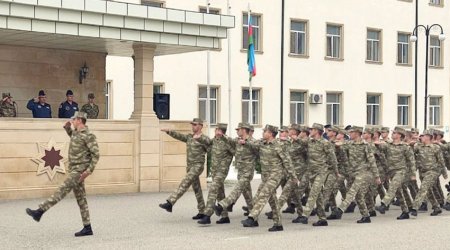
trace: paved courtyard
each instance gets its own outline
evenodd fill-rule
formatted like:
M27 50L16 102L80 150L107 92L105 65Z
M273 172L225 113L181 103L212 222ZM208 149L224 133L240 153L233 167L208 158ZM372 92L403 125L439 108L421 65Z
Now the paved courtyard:
M384 215L373 218L371 224L360 225L355 223L360 213L345 214L341 221L329 221L329 227L314 228L311 224L316 218L310 218L310 225L292 224L293 214L283 215L284 232L270 233L266 231L273 223L261 215L259 228L243 228L240 222L243 218L241 207L245 202L241 199L237 202L234 212L230 214L231 224L218 226L214 223L217 217L212 217L213 224L209 226L200 226L190 218L197 213L195 198L192 192L188 192L175 206L172 214L159 208L158 204L165 200L167 193L150 193L98 196L88 196L94 237L73 238L73 233L81 229L81 220L76 202L73 197L68 197L46 213L38 224L25 214L26 207L36 208L41 199L0 201L0 249L296 249L300 248L307 249L450 249L450 212L444 211L439 217L432 217L427 213L419 213L418 219L401 221L395 219L400 213L399 207L394 207ZM255 190L258 183L254 182Z

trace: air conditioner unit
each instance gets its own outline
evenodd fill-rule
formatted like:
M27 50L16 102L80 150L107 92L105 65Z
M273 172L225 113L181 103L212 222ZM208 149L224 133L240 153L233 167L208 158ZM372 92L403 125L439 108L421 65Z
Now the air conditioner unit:
M322 104L323 102L323 95L321 94L310 94L310 104Z

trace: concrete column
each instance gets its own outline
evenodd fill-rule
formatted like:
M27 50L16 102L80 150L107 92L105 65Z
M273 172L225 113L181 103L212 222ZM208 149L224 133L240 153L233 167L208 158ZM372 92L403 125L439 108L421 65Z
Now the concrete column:
M153 110L153 77L154 59L155 47L147 45L133 45L134 53L134 75L135 79L134 84L134 110L130 119L136 120L140 120L140 133L139 135L140 141L137 160L139 161L140 170L139 173L139 188L140 192L160 192L160 141L159 120L156 116Z

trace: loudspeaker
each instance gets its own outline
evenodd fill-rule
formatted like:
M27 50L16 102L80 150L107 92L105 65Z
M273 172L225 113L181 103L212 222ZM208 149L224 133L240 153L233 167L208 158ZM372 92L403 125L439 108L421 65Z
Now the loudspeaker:
M153 109L159 119L166 120L170 119L170 94L165 94L157 93L159 94L154 94L153 99Z

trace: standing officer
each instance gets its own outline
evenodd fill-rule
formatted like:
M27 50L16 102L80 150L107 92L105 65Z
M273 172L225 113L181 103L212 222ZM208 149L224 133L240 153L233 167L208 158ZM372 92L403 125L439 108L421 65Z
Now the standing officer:
M99 111L99 107L94 102L95 97L93 93L89 93L88 96L88 103L83 105L81 109L81 111L86 113L89 120L90 119L97 119L98 117Z
M17 114L15 104L14 106L15 102L11 100L13 99L12 98L10 94L11 93L3 93L2 96L2 100L0 106L0 117L17 117Z
M66 101L60 104L58 115L59 118L69 118L73 116L75 112L79 110L78 108L78 104L77 103L73 101L73 94L72 90L67 90L66 95Z
M203 173L205 162L205 155L209 149L207 144L202 144L201 141L207 141L209 138L202 134L203 122L200 118L194 118L191 123L192 127L192 134L185 135L177 132L166 129L162 129L161 131L166 132L169 136L186 143L187 169L187 174L182 180L177 190L176 190L167 198L166 203L159 204L159 206L168 212L172 212L173 205L179 200L191 185L193 189L197 200L198 214L191 219L196 220L202 219L205 215L205 204L202 192L199 176Z
M205 212L204 211L205 216L198 221L198 224L211 224L210 218L214 211L213 207L217 199L219 201L225 199L225 194L224 181L228 174L230 165L232 161L235 150L235 145L233 145L231 140L226 136L227 124L222 123L218 123L215 132L215 137L211 140L205 136L198 139L199 142L206 145L211 146L211 166L212 184L209 190ZM219 221L216 221L217 224L227 224L231 222L228 216L227 210L232 210L230 206L230 209L227 209L218 215L222 217Z
M99 159L99 150L96 138L96 136L89 131L86 125L87 115L81 112L76 112L70 121L66 122L64 128L69 136L70 136L68 176L64 182L52 196L44 202L40 204L37 210L26 209L27 214L31 216L35 220L39 222L42 215L66 196L69 192L73 190L80 209L82 219L84 227L81 231L75 233L75 237L93 235L86 196L84 181L94 170ZM74 130L70 129L72 124L75 129Z
M32 111L33 117L34 118L52 118L51 107L47 102L46 104L46 96L44 90L40 90L38 96L28 101L27 108Z

